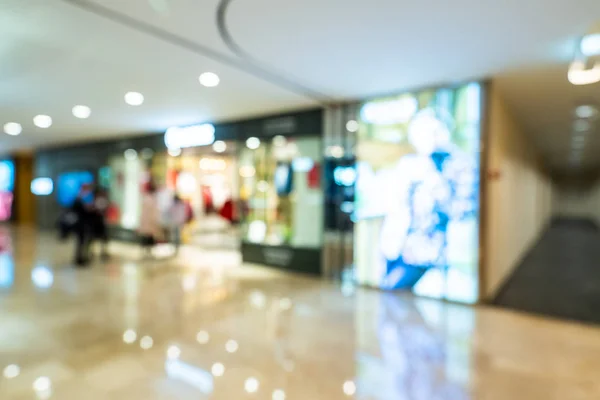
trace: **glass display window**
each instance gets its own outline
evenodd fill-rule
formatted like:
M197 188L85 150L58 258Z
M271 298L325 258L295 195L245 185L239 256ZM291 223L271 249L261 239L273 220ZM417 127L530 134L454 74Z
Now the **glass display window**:
M287 138L280 135L270 139L248 138L239 154L240 197L242 205L242 224L243 240L249 243L269 245L273 246L284 245L301 248L317 248L322 245L323 225L323 192L321 187L322 159L321 138L317 137Z

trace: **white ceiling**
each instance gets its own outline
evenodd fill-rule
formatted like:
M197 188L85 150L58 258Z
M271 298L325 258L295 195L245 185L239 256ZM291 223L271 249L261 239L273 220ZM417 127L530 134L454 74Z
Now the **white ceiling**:
M22 122L25 131L18 137L0 136L0 145L5 151L104 136L163 130L172 125L187 124L206 120L220 121L317 105L312 99L279 86L248 72L249 66L228 49L220 37L216 23L217 0L2 0L0 23L0 122ZM552 163L561 158L562 147L567 146L573 106L586 96L600 104L599 85L577 89L566 82L566 71L578 38L600 18L600 1L579 0L575 3L558 0L501 1L457 0L452 2L393 0L337 0L319 1L233 0L227 14L227 26L238 44L268 69L334 99L354 99L435 84L496 76L503 92L522 120L538 137ZM207 48L214 53L207 57L168 42L72 4L71 2L96 4L145 23ZM199 85L197 77L203 71L214 71L221 76L221 85L210 90ZM135 109L122 102L125 91L136 90L147 96L144 105ZM32 117L40 113L50 114L56 123L47 131L33 127ZM87 104L93 109L89 120L75 120L70 111L74 104Z

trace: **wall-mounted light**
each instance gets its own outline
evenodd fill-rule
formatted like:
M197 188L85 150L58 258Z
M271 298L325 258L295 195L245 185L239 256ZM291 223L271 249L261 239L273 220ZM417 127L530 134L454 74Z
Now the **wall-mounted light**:
M249 149L254 150L258 149L259 148L261 143L259 139L255 137L251 137L246 140L246 145Z
M38 196L45 196L50 195L53 191L53 182L51 178L47 177L40 177L32 180L30 185L31 193Z

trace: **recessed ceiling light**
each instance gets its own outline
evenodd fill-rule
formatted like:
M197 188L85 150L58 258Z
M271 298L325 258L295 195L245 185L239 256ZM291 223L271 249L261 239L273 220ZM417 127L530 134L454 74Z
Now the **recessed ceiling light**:
M575 121L574 126L575 131L579 132L583 132L589 130L591 126L591 124L586 120L582 120L584 119Z
M204 72L206 73L202 73L199 77L199 81L203 86L208 87L215 87L219 85L220 81L220 79L218 75L214 73L210 72Z
M34 117L33 121L35 126L45 129L45 128L49 128L52 124L52 119L50 116L46 115L38 115Z
M91 110L90 107L83 105L77 105L72 108L72 114L77 118L83 119L87 119L91 114Z
M594 34L587 35L582 38L580 45L581 53L587 57L594 56L600 54L600 33L596 33Z
M22 131L22 127L19 123L13 122L9 122L4 125L4 132L9 135L14 136L19 135Z
M222 153L226 151L227 147L226 143L223 141L215 141L213 145L213 150L218 153Z
M132 106L138 106L144 103L144 97L141 93L137 92L129 92L125 94L124 98L126 103Z

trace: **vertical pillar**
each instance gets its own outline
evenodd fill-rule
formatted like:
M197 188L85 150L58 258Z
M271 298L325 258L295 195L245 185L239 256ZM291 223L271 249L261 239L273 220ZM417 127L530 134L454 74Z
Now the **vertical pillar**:
M13 208L13 221L18 225L31 225L35 224L36 218L35 197L31 192L30 187L33 176L34 159L32 153L20 153L14 156L15 170L15 182Z

